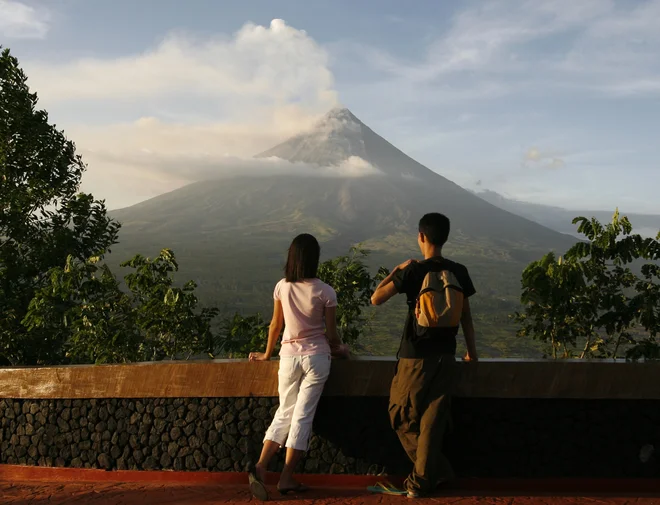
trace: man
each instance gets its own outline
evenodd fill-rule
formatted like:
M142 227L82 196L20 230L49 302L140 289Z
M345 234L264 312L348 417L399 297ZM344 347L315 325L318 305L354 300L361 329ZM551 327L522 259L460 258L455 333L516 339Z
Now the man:
M431 213L423 216L419 223L418 244L424 257L423 261L409 260L396 267L378 286L371 299L373 305L381 305L397 293L406 294L409 309L399 350L395 376L391 386L389 411L391 423L414 466L412 473L406 480L404 494L411 498L427 495L443 484L452 480L454 476L450 463L442 453L443 436L450 414L450 394L455 372L456 337L461 325L468 349L464 360L477 362L477 356L473 323L470 310L469 298L476 292L466 267L442 257L442 248L449 236L450 224L448 217L438 213Z

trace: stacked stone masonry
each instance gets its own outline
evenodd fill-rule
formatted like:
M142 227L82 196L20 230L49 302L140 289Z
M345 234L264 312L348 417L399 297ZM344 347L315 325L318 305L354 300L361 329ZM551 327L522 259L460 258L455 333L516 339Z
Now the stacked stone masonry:
M12 464L86 468L117 469L211 471L244 471L258 457L265 431L277 407L277 398L152 398L148 399L28 400L0 399L0 463ZM660 475L660 466L654 456L647 463L640 460L640 448L652 444L660 455L660 402L656 400L581 400L456 398L453 407L452 426L446 437L445 450L461 477L647 477ZM311 446L299 470L310 473L389 474L408 472L409 464L388 424L386 397L323 397L318 411ZM282 453L272 469L282 469Z

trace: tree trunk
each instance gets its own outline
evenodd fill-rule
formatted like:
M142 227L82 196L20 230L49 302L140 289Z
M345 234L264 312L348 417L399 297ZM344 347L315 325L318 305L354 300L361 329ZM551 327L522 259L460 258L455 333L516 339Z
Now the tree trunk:
M622 333L620 333L616 343L615 348L613 354L613 359L616 360L617 358L618 349L619 349L622 337Z
M586 357L586 353L588 350L590 345L591 339L591 334L590 334L587 339L587 341L583 350L580 356L580 359L584 359Z

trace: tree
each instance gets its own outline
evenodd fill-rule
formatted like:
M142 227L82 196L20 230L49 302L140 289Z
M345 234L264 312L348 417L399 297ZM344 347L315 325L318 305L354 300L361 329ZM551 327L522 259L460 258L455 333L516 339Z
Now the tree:
M6 48L0 54L0 360L10 363L37 364L62 361L64 341L56 334L43 334L38 331L29 332L22 323L34 294L48 282L48 272L54 267L64 267L69 256L78 261L103 256L117 240L119 225L107 217L104 203L88 195L78 193L82 176L87 166L75 152L75 145L49 122L47 112L37 109L37 95L29 90L26 77L15 59Z
M367 329L369 321L364 312L371 304L370 298L378 282L387 276L389 272L385 268L380 267L376 276L371 276L365 263L370 252L358 246L350 247L349 254L326 261L320 265L318 275L319 279L333 287L337 295L337 324L338 330L344 342L352 346L356 345Z
M566 263L561 258L557 259L554 253L549 253L541 259L529 265L524 271L522 277L523 290L520 301L526 306L525 313L515 313L515 320L523 325L517 335L523 337L530 336L549 345L553 358L557 358L559 352L564 357L570 357L578 339L593 334L592 319L593 307L584 296L585 280L579 268L574 263Z
M388 271L381 267L375 277L370 274L365 262L370 252L358 246L351 247L348 254L328 260L319 265L318 278L333 287L336 291L338 304L337 311L338 330L344 342L356 347L367 329L369 321L364 310L371 305L370 298L378 282L388 275ZM231 357L245 357L251 351L265 348L268 335L268 325L260 313L246 317L236 314L223 320L222 327L214 348L214 354Z
M142 345L143 339L138 330L135 312L131 297L120 289L118 281L106 265L99 265L99 258L92 258L84 263L69 256L64 267L55 267L49 273L47 283L36 292L23 323L30 335L39 335L51 342L62 342L63 353L59 356L53 356L47 364L76 363L117 363L141 360L143 353Z
M620 217L617 211L608 225L604 226L595 219L579 217L572 220L587 240L575 244L564 256L557 259L553 253L529 265L523 273L521 301L525 307L524 312L515 314L514 319L521 324L518 336L530 336L549 343L555 358L560 348L564 357L573 356L578 342L583 346L579 357L600 357L617 358L624 348L626 358L635 359L642 358L653 359L660 356L656 337L660 328L660 268L657 263L660 258L660 232L655 240L632 233L632 225L626 217Z
M99 257L81 263L70 256L64 268L56 267L49 272L49 282L35 294L24 322L28 330L63 342L67 361L78 363L109 363L187 358L205 352L213 340L211 324L217 313L217 308L198 308L198 301L194 293L196 286L192 281L179 288L173 286L173 275L179 268L172 251L164 249L157 258L151 259L138 255L121 265L136 270L124 277L128 291L123 291L115 277L106 265L98 266Z
M243 316L236 312L234 315L223 319L219 336L216 341L211 354L215 356L223 356L229 358L242 358L247 357L250 352L266 348L269 329L269 323L265 321L260 313L249 316Z
M125 277L126 284L131 293L136 311L135 319L138 328L143 337L144 360L187 358L206 350L213 339L210 325L219 312L216 308L198 308L199 301L194 292L197 287L195 281L189 281L180 288L174 286L174 274L179 270L173 251L165 249L153 260L138 255L120 266L133 268L137 271Z

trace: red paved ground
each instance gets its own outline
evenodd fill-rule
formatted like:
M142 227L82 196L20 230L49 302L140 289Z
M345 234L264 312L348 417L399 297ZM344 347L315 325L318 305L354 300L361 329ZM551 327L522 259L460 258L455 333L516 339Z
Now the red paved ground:
M60 504L87 505L200 505L261 503L252 498L247 488L247 475L238 473L208 472L112 471L0 465L0 505L56 505ZM365 487L381 479L373 476L321 475L300 476L301 481L314 489L300 496L280 497L271 485L271 503L309 504L320 505L330 504L379 505L421 503L440 503L456 505L488 504L505 505L549 505L572 504L617 505L631 504L644 505L660 505L660 479L620 479L490 480L483 479L459 481L451 494L413 501L403 497L368 494ZM277 474L269 474L267 480L269 485L277 483ZM397 478L391 481L400 485Z
M102 483L86 482L82 483L68 482L0 482L0 503L15 505L147 505L199 505L259 503L250 496L246 486L201 484L193 485L150 483L122 483L110 482ZM631 504L640 505L660 505L660 493L655 497L648 497L544 496L516 496L508 495L490 496L486 493L479 496L444 496L412 501L402 497L371 495L359 488L343 489L324 489L318 488L298 497L282 498L273 494L271 504L279 503L320 505L329 504L381 505L419 503L442 503L456 505L469 505L473 504L490 505L549 505L572 504L617 505Z

